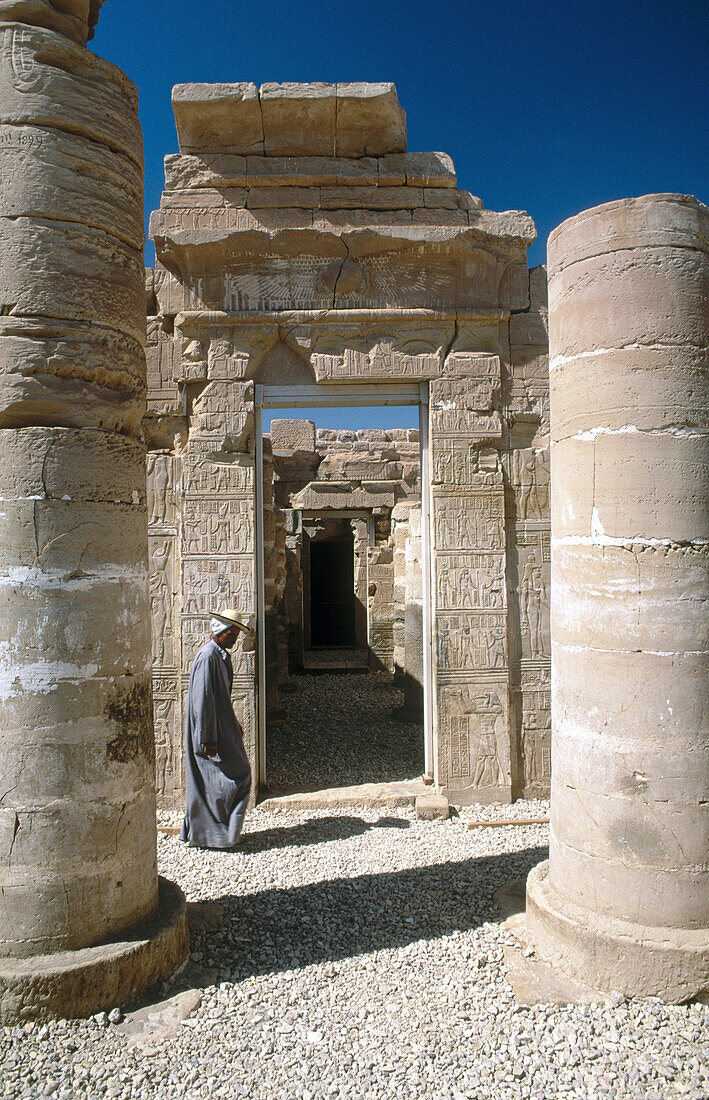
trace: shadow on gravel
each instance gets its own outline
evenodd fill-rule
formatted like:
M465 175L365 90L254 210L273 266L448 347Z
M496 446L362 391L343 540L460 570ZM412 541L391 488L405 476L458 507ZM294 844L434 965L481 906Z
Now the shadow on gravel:
M238 853L247 855L259 853L271 849L314 844L345 839L362 835L376 828L410 828L410 822L394 817L383 817L374 822L367 822L358 817L342 815L318 818L293 826L272 828L243 833L238 849Z
M347 958L370 952L400 948L415 942L472 929L487 921L500 919L493 894L506 882L521 877L548 854L546 847L533 847L517 852L390 872L329 880L285 889L273 889L246 896L225 895L216 900L224 907L224 921L219 931L205 933L194 946L232 971L231 978L235 982L251 976Z

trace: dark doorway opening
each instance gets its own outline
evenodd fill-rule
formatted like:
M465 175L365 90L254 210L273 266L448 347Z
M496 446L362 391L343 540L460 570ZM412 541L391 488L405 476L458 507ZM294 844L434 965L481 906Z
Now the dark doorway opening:
M352 537L310 542L310 608L311 646L315 648L351 647L355 645L354 545Z

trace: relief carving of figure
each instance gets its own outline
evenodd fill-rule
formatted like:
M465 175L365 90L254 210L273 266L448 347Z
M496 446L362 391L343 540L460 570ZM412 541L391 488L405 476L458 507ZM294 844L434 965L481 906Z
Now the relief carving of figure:
M461 602L461 606L468 608L474 606L474 585L470 570L467 566L464 566L460 573L459 588L459 594Z
M449 622L445 619L438 619L437 626L438 633L437 637L438 663L440 669L445 669L449 668L449 655L450 633Z
M154 699L154 711L156 754L156 787L159 794L166 794L172 785L168 782L174 776L174 748L172 740L171 718L172 714L173 700L167 699Z
M451 472L453 461L453 455L449 449L441 449L436 453L435 472L435 480L440 483L445 484L451 482Z
M520 609L522 626L528 633L531 656L536 657L549 657L546 634L546 612L548 605L548 595L542 568L536 558L536 553L533 549L527 557L522 574L520 590Z
M172 634L172 607L170 594L164 574L156 570L151 576L151 589L150 598L152 617L153 660L159 666L163 666L165 659L165 639Z
M185 530L185 552L189 554L192 553L202 553L207 549L208 527L208 517L204 516L193 516L189 524Z
M487 632L484 639L488 666L495 668L504 666L505 662L505 648L506 632L504 626L500 626L492 629Z
M502 608L504 605L504 596L505 576L504 569L502 569L490 575L482 584L482 589L487 595L482 601L483 606L491 608Z
M219 504L217 514L209 516L210 542L210 548L218 553L227 553L229 549L230 534L229 501Z
M444 508L441 507L437 516L437 538L438 546L442 548L448 548L450 544L450 529L448 516Z
M519 503L520 515L523 520L544 518L548 503L548 488L547 453L530 450L516 451L514 456L516 478L519 488Z
M498 756L496 723L504 711L497 697L491 693L476 698L474 712L480 716L480 734L473 783L477 787L493 787L503 785L505 781L504 772Z
M148 482L150 493L150 511L148 521L149 525L160 525L166 522L168 502L168 493L172 487L171 468L171 462L168 457L154 454L148 454L147 464Z
M439 601L442 606L445 606L448 596L450 582L448 569L446 564L442 561L440 568L438 579L438 593Z

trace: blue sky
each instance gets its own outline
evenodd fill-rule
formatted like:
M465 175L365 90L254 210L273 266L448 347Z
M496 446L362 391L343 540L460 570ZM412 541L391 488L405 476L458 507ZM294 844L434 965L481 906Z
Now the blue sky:
M480 196L488 209L525 209L534 217L539 237L530 250L530 264L545 263L547 234L561 221L583 209L611 199L658 191L690 192L709 203L709 3L705 0L599 0L595 3L516 1L483 4L475 0L423 4L418 0L362 0L347 4L306 0L244 2L240 0L106 0L91 48L124 69L139 87L146 156L146 214L160 203L164 154L178 150L170 99L172 84L193 81L394 81L408 118L409 150L442 150L453 156L460 186Z

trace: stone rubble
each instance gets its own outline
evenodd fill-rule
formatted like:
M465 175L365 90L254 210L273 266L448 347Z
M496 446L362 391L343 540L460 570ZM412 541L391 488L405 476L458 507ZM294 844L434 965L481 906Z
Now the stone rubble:
M193 920L191 969L202 968L202 1001L174 1034L147 1047L132 1044L105 1012L89 1020L20 1026L1 1030L2 1098L214 1098L280 1100L422 1096L436 1100L473 1100L564 1097L623 1100L704 1100L709 1091L709 1006L666 1006L654 999L626 1001L620 996L594 1005L517 1007L503 972L503 950L512 938L500 921L493 894L503 884L526 874L544 853L549 832L545 826L468 830L467 821L498 815L523 818L546 814L549 804L538 801L505 806L470 806L448 822L416 822L413 811L352 810L338 817L329 812L251 812L241 848L234 854L186 849L174 836L160 839L160 872L179 882L190 900L222 916L218 920ZM177 985L165 990L165 998L174 997ZM176 823L176 813L160 815Z

